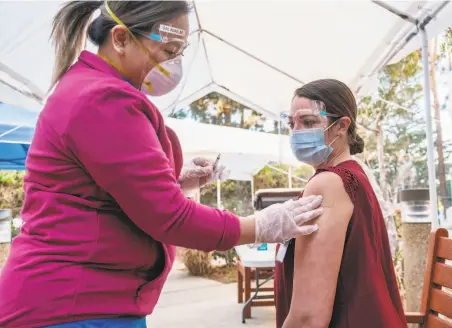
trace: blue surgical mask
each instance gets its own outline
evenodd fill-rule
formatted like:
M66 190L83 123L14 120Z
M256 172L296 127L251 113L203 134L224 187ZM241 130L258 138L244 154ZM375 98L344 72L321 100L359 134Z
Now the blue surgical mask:
M325 130L321 128L302 130L296 130L292 132L291 139L291 145L293 153L298 160L314 167L318 166L326 161L333 151L331 144L338 138L336 138L328 145L325 144L324 134L335 122Z

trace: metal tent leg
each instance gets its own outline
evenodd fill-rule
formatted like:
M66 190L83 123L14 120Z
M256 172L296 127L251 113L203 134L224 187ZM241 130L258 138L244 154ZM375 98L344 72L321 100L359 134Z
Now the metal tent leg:
M218 178L217 181L217 208L220 209L222 208L221 195L221 182Z

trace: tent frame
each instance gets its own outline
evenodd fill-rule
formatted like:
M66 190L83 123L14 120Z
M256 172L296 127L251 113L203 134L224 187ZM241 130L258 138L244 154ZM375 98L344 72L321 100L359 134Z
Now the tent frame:
M1 78L0 79L0 83L4 84L16 91L26 96L36 100L37 102L42 104L45 98L45 93L40 88L35 85L29 80L23 76L9 68L8 66L0 62L0 71L6 74L16 81L22 83L28 90L20 89L9 83Z

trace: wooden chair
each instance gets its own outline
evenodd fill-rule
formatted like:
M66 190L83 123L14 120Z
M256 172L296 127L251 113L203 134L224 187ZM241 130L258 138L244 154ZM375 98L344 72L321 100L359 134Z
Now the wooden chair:
M448 230L441 228L431 233L430 238L422 294L420 312L409 312L405 314L408 323L417 324L424 328L452 328L452 264L445 261L452 261L452 239L448 238Z

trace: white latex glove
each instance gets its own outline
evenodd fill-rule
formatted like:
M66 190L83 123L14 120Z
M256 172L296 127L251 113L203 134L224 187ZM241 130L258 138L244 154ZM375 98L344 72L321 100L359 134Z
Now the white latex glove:
M213 173L212 178L209 182L217 180L225 181L229 176L230 174L230 170L228 169L223 165L217 165Z
M179 183L184 193L190 192L210 183L215 180L225 180L229 175L230 171L226 169L224 165L217 165L214 171L213 169L214 161L206 158L201 157L197 157L192 160L188 165L183 167L181 174L179 178Z
M317 217L323 213L323 208L319 207L322 201L321 196L310 196L304 197L297 200L290 200L280 204L274 204L254 214L256 231L256 243L262 243L266 242L271 243L283 242L301 235L308 235L318 230L318 225L305 225L303 224Z
M226 169L225 165L217 164L217 165L212 173L213 174L209 176L208 175L206 180L201 186L211 183L212 181L219 180L226 180L230 174L230 170ZM213 168L215 161L208 159L209 158L197 157L199 158L195 158L192 162L194 165L206 167L208 166Z
M182 171L179 178L179 183L181 187L184 192L188 192L199 188L207 183L209 179L213 176L213 162L207 159L203 158L194 158L188 165L183 167Z

